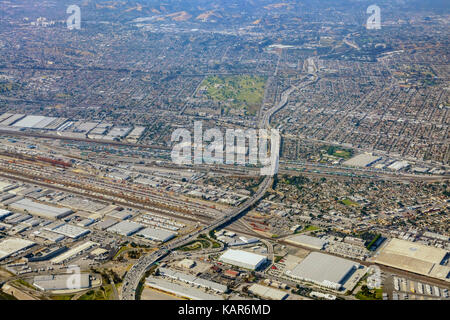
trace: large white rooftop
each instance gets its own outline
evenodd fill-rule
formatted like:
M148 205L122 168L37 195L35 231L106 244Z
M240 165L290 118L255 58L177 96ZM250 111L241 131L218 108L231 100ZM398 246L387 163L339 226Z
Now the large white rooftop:
M32 241L22 239L18 238L10 238L4 240L0 242L0 260L1 260L19 251L30 247L36 244Z
M125 236L129 236L143 228L143 226L135 222L127 221L122 221L107 229L107 231L120 234Z
M175 233L165 230L154 228L148 227L138 232L136 235L141 236L145 238L157 241L165 242L171 239L175 236Z
M353 261L317 252L312 252L307 257L291 270L286 271L286 274L292 277L326 285L330 283L339 285L343 285L350 274L355 268L359 267L359 264Z
M9 205L11 208L19 210L26 211L34 215L38 215L47 218L52 218L54 219L63 217L73 212L71 209L66 208L56 207L40 203L34 201L29 199L22 199Z
M241 250L229 249L221 256L219 260L223 262L250 269L255 269L266 260L266 257L264 256Z

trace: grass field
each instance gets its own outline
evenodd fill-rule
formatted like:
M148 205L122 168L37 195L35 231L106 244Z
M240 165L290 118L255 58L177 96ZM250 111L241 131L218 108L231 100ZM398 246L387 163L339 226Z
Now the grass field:
M363 300L382 300L382 295L383 291L382 289L378 289L370 290L365 286L363 286L361 291L358 292L355 297L358 299Z
M237 76L209 76L203 81L202 86L206 87L206 96L214 101L227 102L231 108L244 109L248 115L255 115L259 109L262 102L266 80L266 77L247 75L241 75Z
M89 291L80 297L78 300L110 300L110 298L113 294L113 290L111 286L112 285L105 285L98 289Z
M209 248L211 245L210 241L202 239L198 239L191 242L182 247L181 247L176 250L187 251L192 251Z
M358 203L355 202L349 199L342 199L344 200L339 201L343 204L347 206L358 206Z
M310 225L306 226L302 231L301 229L301 233L306 232L319 230L320 228L316 226Z

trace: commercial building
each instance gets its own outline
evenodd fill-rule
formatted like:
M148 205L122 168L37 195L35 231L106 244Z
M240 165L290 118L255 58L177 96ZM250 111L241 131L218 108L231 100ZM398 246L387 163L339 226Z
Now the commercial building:
M115 210L105 215L110 218L114 218L120 220L126 220L132 217L132 214L124 210L122 211Z
M312 282L319 285L336 290L340 289L354 272L361 266L358 263L345 259L317 252L312 252L303 260L291 270L287 270L284 274L295 279Z
M77 226L66 224L62 224L50 230L56 233L61 234L68 237L73 239L77 239L91 232L90 231L90 230L82 228Z
M314 249L321 250L324 248L327 243L328 242L324 240L316 237L312 237L307 235L295 235L286 239L286 242L288 242L301 245L310 248Z
M243 268L252 270L256 270L266 262L267 258L264 256L245 251L241 250L237 250L229 249L218 259L225 263L229 264Z
M4 219L4 218L9 216L12 215L12 212L7 210L0 209L0 220Z
M55 232L50 231L48 230L42 229L38 231L34 231L33 234L35 236L46 240L55 243L64 240L64 235L55 233Z
M227 286L219 283L207 280L188 274L166 268L159 268L159 275L170 278L176 280L180 281L185 282L194 286L201 287L215 291L218 293L224 293L228 291Z
M146 228L138 232L136 235L148 239L156 241L165 242L175 237L176 234L172 232L165 230L149 227Z
M4 240L0 242L0 261L10 256L23 250L25 250L35 245L35 242L18 238L10 238Z
M276 289L258 284L253 284L247 291L258 296L264 299L277 300L285 300L289 295L289 294L281 290Z
M118 221L113 219L106 219L98 222L94 225L94 229L100 230L103 231L113 226L118 223Z
M377 156L373 156L372 154L368 153L364 153L356 156L344 162L343 164L347 166L358 167L368 167L372 165L381 159L381 157Z
M89 250L98 244L90 241L88 241L76 247L71 249L56 257L50 261L54 264L60 264L65 262Z
M163 291L174 294L175 295L193 300L224 300L222 297L204 292L204 290L180 285L164 279L153 277L148 277L145 284L150 287Z
M0 192L6 192L14 189L18 187L17 185L11 184L7 182L1 181L0 182Z
M59 207L56 207L44 204L28 199L22 199L9 205L10 208L30 213L30 214L39 216L50 219L57 219L62 218L74 212L71 209Z
M40 290L45 291L70 290L75 290L86 289L91 287L90 275L85 273L80 274L76 275L76 281L73 281L74 274L53 275L49 275L35 276L34 278L33 285Z
M66 251L67 247L64 246L60 247L54 246L56 247L50 247L42 248L25 256L26 260L29 262L35 262L48 260Z
M178 263L178 266L182 268L189 269L191 269L196 266L196 262L194 260L188 259L184 259Z
M388 166L388 169L395 170L393 171L398 171L405 168L409 167L411 165L406 161L397 161Z
M116 233L125 236L129 236L135 233L143 228L143 226L137 223L129 221L122 221L107 229L108 232Z
M449 280L450 270L450 266L440 265L445 259L449 251L446 250L400 239L392 238L380 251L380 253L375 257L375 262L389 266L432 277Z

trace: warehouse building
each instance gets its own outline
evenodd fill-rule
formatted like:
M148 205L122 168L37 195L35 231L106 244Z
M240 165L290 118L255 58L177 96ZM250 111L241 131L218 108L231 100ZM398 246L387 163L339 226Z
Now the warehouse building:
M0 220L1 220L13 214L12 213L12 212L7 210L0 209Z
M165 242L175 237L176 234L172 232L165 230L148 227L135 234L138 236L155 241Z
M30 214L39 216L50 219L57 219L62 218L74 212L71 209L51 206L45 204L39 203L29 199L22 199L11 204L10 203L10 208L30 213Z
M94 225L94 229L103 231L113 226L118 223L118 221L113 219L106 219L98 222Z
M132 214L124 210L122 211L114 210L106 215L107 217L116 219L121 220L126 220L132 217Z
M450 266L444 264L445 261L449 253L447 250L425 245L415 242L400 239L392 238L380 251L375 260L377 263L431 277L443 279L448 281L450 273Z
M248 293L249 292L260 297L264 299L277 300L285 300L289 295L289 294L283 291L258 284L254 284L248 289Z
M203 291L205 290L180 285L164 279L153 277L148 277L145 282L147 286L166 292L182 297L187 298L193 300L225 300L221 296L210 294Z
M324 240L316 237L312 237L307 235L295 235L289 238L285 241L292 243L301 245L310 248L314 249L321 250L324 248L327 243L328 242Z
M137 232L143 228L143 226L135 222L127 221L122 221L107 229L108 232L116 233L125 236L129 236Z
M90 231L90 230L82 228L77 226L66 224L62 224L52 229L51 230L51 231L56 233L61 234L70 238L75 239L81 238L83 236L91 232Z
M228 291L227 286L219 283L207 280L188 274L166 268L159 268L159 275L170 278L176 280L188 283L195 286L201 287L215 291L218 293L224 293Z
M264 264L268 259L264 256L241 250L237 250L229 249L219 258L219 261L236 266L243 268L252 270L256 270Z
M360 266L358 263L345 259L317 252L312 252L302 261L291 270L287 270L284 274L295 279L312 282L319 285L336 290L340 290L350 277Z
M344 162L343 164L347 166L356 167L368 167L374 164L378 161L381 160L381 157L372 155L373 154L368 153L364 153L356 156Z
M75 257L80 255L89 250L99 244L89 241L88 241L84 243L63 253L63 254L57 256L50 261L54 264L60 264L65 262Z
M73 274L53 275L43 275L34 277L33 285L40 290L45 291L70 290L86 289L91 287L90 275L85 273L80 273L77 277L76 281L73 281Z
M4 181L0 181L0 192L6 192L14 189L18 187L18 185L12 184L9 183Z
M18 238L10 238L4 240L0 242L0 261L10 256L23 250L25 250L35 245L35 243L31 241Z

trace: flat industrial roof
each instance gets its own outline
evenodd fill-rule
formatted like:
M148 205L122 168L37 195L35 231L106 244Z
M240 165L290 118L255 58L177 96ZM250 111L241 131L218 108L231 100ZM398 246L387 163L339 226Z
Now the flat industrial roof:
M12 215L12 212L7 210L0 209L0 220L10 215Z
M139 236L153 240L165 242L173 238L176 234L172 232L165 230L154 228L148 227L138 232L136 235Z
M66 224L62 224L50 230L52 231L66 236L72 238L77 238L89 233L91 231L77 226Z
M79 276L79 283L72 283L72 279L73 275L69 274L57 275L43 275L34 277L33 285L40 289L44 291L55 290L59 290L82 289L90 287L90 275L82 272Z
M367 153L363 153L356 156L344 162L343 164L349 166L361 167L365 167L382 158L379 156L374 156L371 154Z
M33 127L40 122L47 118L44 116L37 116L29 115L14 124L13 125L13 126L18 127L32 128Z
M253 284L248 290L254 294L266 299L278 300L282 300L286 299L289 295L287 292L258 284Z
M298 234L300 235L295 235L288 238L287 241L310 247L319 248L321 248L328 242L324 240L319 238L306 235L304 235Z
M312 252L293 269L291 271L287 271L286 274L293 277L303 279L310 280L321 283L327 282L327 281L338 284L343 284L344 279L355 266L359 268L359 264L353 261L317 252Z
M127 221L122 221L107 229L107 231L117 233L124 235L130 235L138 231L143 228L143 226L135 222Z
M39 203L29 199L22 199L9 205L11 208L20 210L25 211L25 210L32 214L34 214L49 218L59 218L63 216L67 215L73 212L71 209L65 208L56 207L45 204Z
M192 288L191 286L183 286L160 278L150 277L146 279L146 285L157 289L175 294L179 296L188 298L194 300L222 300L224 299L220 296L205 293L203 289Z
M36 244L35 243L35 242L18 238L10 238L4 240L0 242L0 260L1 260L19 251L30 247Z
M227 286L216 282L204 279L188 274L167 268L159 268L160 275L168 277L188 283L214 290L220 292L225 292L228 290Z
M97 243L89 241L86 242L76 247L71 249L56 257L51 260L52 263L56 263L57 264L62 262L74 256L79 253L89 249L96 245L97 245Z
M446 250L400 239L392 238L380 251L380 253L376 256L375 261L379 263L406 270L422 274L428 275L435 266L439 265L448 253L448 251Z
M253 265L257 265L261 262L267 258L264 256L245 251L241 250L228 249L220 258L220 260L224 260L224 259L243 263Z

